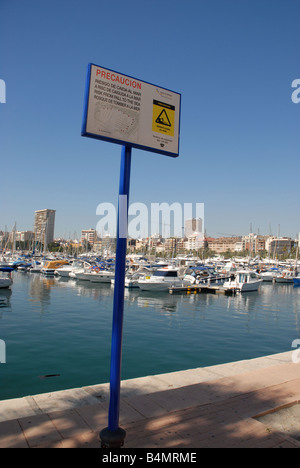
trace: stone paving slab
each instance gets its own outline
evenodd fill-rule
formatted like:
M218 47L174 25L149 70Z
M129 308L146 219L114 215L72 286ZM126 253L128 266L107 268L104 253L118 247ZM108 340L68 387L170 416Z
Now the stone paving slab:
M77 388L73 389L64 390L42 394L36 395L32 397L37 405L43 412L47 413L53 411L60 410L64 410L72 408L76 406L81 406L92 405L97 403L97 399L82 388Z
M29 403L30 398L26 397L16 399L12 399L0 401L0 422L8 420L11 420L27 416L34 414L38 414L38 408L36 412L33 406L34 405Z

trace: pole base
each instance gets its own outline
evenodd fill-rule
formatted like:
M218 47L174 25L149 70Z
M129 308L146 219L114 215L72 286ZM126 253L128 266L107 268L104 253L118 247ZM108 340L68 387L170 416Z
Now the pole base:
M119 448L123 446L124 444L124 440L126 435L126 431L120 427L116 430L112 431L107 428L109 427L107 427L100 432L101 448Z

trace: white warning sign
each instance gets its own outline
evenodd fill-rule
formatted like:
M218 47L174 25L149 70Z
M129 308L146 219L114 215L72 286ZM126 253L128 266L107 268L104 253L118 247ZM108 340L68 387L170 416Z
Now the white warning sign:
M95 65L89 64L88 70L84 114L81 135L121 144L127 144L142 149L157 152L175 157L179 155L179 128L181 95L171 91Z

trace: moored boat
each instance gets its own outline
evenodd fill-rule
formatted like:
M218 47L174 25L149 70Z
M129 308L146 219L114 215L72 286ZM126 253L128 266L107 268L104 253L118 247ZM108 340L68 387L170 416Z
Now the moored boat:
M127 272L125 276L125 288L139 288L139 284L138 283L140 278L144 278L146 276L151 276L153 272L154 271L150 268L146 267L142 267L140 268L134 272Z
M271 268L265 271L261 271L259 274L260 278L265 282L270 282L274 281L276 277L280 274L280 270L279 269L274 267L275 268Z
M83 262L82 261L76 262L75 261L71 264L69 264L63 265L55 270L55 275L63 277L70 277L70 273L82 270L83 266Z
M7 267L3 266L5 267L0 267L0 288L3 289L9 288L13 283L11 273L13 270L13 268Z
M43 274L48 275L54 275L56 269L60 267L69 263L67 260L53 260L46 262L41 271Z
M116 274L112 271L104 270L95 271L94 269L89 275L89 281L91 281L93 283L111 283L111 280L114 279L115 275Z
M38 261L34 261L31 265L28 270L31 273L41 273L43 266L43 264L42 263Z
M168 267L163 268L158 268L151 276L147 276L141 277L138 281L138 285L141 290L146 291L169 291L169 288L176 286L181 286L190 285L191 281L188 279L184 279L184 273L178 268Z
M115 276L114 271L101 267L96 264L95 265L91 265L85 262L83 267L72 270L69 274L70 277L79 280L86 281L90 281L94 283L110 283Z
M287 270L283 270L280 274L275 277L275 282L278 283L287 283L291 284L294 282L293 280L295 276L295 273L291 271Z
M259 287L263 280L253 271L249 270L238 270L233 278L228 281L224 282L223 289L235 289L240 292L257 291Z

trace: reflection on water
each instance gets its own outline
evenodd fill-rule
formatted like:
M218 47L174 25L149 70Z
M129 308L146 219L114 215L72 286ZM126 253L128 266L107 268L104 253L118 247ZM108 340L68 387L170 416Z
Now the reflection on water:
M135 293L137 305L142 308L154 308L166 313L173 313L177 311L179 303L178 304L177 298L172 295L164 293L160 293L154 294L156 293L139 294L139 292Z
M50 304L50 295L51 289L54 285L54 279L45 278L39 275L32 274L32 279L29 285L29 296L30 296L29 300L34 303L40 303L41 305L46 304Z
M54 277L48 277L38 274L32 274L32 281L30 281L29 292L32 302L39 302L42 304L50 304L51 292L52 288L56 290L61 288L72 289L77 296L90 297L96 299L102 296L111 296L111 288L109 284L98 284L87 281L79 281L74 279L52 276Z
M176 294L148 292L137 289L125 289L124 313L123 372L124 379L216 364L266 355L289 350L293 340L300 336L300 289L289 284L267 284L262 284L259 291L227 296L220 294ZM109 380L113 295L114 288L110 285L57 277L45 277L39 274L15 272L12 289L0 291L0 339L4 339L7 344L7 363L0 367L1 375L0 398L11 398L23 395L106 382ZM59 380L41 379L37 375L60 374Z

